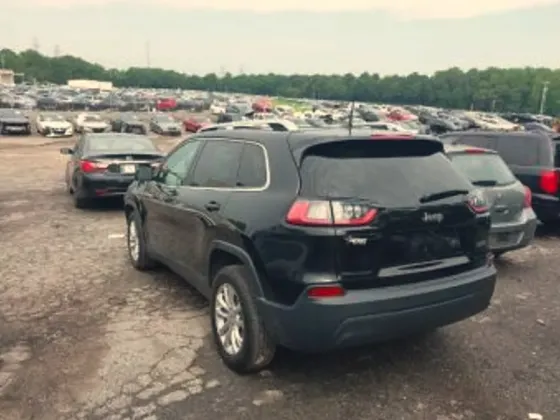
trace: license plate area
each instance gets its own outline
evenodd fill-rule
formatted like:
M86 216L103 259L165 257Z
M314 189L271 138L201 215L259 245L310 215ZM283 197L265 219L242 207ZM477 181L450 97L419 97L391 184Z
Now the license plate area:
M125 165L121 165L120 169L122 174L134 174L136 171L136 165L132 164L123 164Z
M386 244L385 251L384 266L389 267L442 259L455 257L463 254L462 243L460 236L457 229L450 228L446 229L400 232L395 232L390 235Z

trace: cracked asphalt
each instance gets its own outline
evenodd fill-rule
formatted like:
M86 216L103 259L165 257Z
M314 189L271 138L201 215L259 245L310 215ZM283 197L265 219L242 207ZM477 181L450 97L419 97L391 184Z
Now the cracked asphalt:
M128 263L124 243L125 224L120 203L114 202L84 212L74 209L63 185L64 158L57 151L72 141L23 138L0 138L0 400L0 420L66 420L285 419L328 420L342 419L527 420L529 413L540 413L545 420L560 420L560 280L556 258L560 250L560 233L541 231L535 243L528 248L505 256L498 264L499 280L492 307L481 315L426 336L322 356L309 356L283 351L270 369L256 376L240 377L228 371L220 362L210 341L207 302L184 282L164 268L151 273L138 273ZM172 146L177 139L157 139L163 150Z

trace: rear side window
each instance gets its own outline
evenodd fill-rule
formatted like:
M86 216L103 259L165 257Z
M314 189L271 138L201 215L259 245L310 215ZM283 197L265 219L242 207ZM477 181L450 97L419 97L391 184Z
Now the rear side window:
M540 153L539 144L540 142L538 137L518 136L505 136L498 139L498 148L500 156L510 165L527 166L538 166Z
M237 178L237 186L243 188L257 188L264 187L267 182L266 157L263 148L255 144L247 143L244 146Z
M554 167L556 168L560 168L560 137L559 140L556 141L555 139L554 144L554 154L555 152L554 161Z
M456 168L468 177L471 182L475 185L484 185L488 186L495 185L508 185L513 183L517 180L508 167L499 155L487 153L481 154L474 154L462 153L460 154L454 154L450 155L451 161Z
M300 169L302 181L301 194L307 197L328 198L361 198L370 200L379 206L396 207L417 207L420 203L420 198L426 195L452 190L471 190L472 186L466 177L455 170L451 163L443 154L438 152L427 155L408 153L401 148L402 141L389 141L394 149L390 152L377 141L362 141L349 143L353 146L339 147L335 144L324 147L305 156Z
M190 185L199 187L218 188L231 188L235 186L238 172L241 155L243 148L243 143L237 142L214 140L206 142L194 169Z

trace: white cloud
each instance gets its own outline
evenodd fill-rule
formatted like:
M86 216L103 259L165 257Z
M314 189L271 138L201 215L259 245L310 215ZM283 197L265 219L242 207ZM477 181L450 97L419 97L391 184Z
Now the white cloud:
M131 0L122 0L118 3L130 2L131 6L141 3L163 6L165 5L185 9L244 10L259 12L272 12L292 10L318 12L330 12L375 9L384 11L406 19L431 18L464 18L491 13L556 3L559 0L415 0L273 0ZM87 4L92 5L108 5L115 2L115 0L20 0L19 4L25 4L35 6L56 6L69 7Z

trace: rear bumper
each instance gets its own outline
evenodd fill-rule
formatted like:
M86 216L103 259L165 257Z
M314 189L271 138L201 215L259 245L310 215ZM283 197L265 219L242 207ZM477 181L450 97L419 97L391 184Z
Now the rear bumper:
M560 220L560 199L554 196L543 194L534 194L532 200L532 205L533 209L536 214L538 219L544 223L552 221Z
M529 208L523 210L520 218L516 222L508 223L492 224L489 237L489 243L491 251L496 252L505 252L523 248L530 244L534 237L538 222L537 217L533 209ZM501 240L502 236L505 239Z
M277 343L295 350L310 352L321 352L339 348L357 346L375 342L384 341L437 328L465 319L486 309L494 292L496 277L496 271L493 266L480 268L452 277L447 277L421 283L376 289L348 291L344 297L315 301L302 294L293 306L288 307L261 300L257 301L267 329Z
M129 186L134 180L134 175L110 175L93 174L89 175L84 175L82 178L79 193L81 198L97 198L121 196L125 194Z

